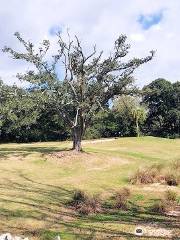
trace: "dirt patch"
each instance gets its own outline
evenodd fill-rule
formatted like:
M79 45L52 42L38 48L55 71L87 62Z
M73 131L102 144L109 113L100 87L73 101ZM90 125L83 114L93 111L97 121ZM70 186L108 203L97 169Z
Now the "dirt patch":
M54 161L57 164L69 164L78 161L82 161L82 163L86 170L91 171L99 171L108 169L114 166L123 165L129 164L129 160L120 158L118 157L113 157L106 155L102 154L92 153L80 152L80 153L73 151L60 151L62 152L57 152L50 154L46 155L46 160L50 161Z
M174 186L171 186L165 185L161 183L154 183L144 186L141 185L141 188L146 191L152 191L163 192L169 190L174 190L178 191L178 187Z
M46 161L52 162L58 165L67 166L69 166L70 167L73 163L78 161L82 161L82 163L87 164L93 159L93 156L91 155L95 155L92 153L78 152L71 150L73 151L67 151L55 152L51 154L47 154L46 157Z
M163 228L159 228L156 224L152 224L152 226L150 225L144 225L140 227L143 231L143 235L141 236L157 237L166 237L171 238L172 236L172 230L167 229Z
M51 154L48 154L48 155L50 158L63 159L81 158L89 156L90 154L83 152L79 152L71 150L67 151L65 151L55 152Z

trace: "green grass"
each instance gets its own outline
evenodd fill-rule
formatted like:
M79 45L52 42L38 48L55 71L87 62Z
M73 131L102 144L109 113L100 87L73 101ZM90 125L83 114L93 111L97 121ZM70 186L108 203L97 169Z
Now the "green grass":
M132 233L137 225L148 224L154 222L160 227L176 230L178 227L176 219L157 215L153 215L148 211L148 207L154 199L159 198L167 188L167 186L133 186L128 184L128 178L138 167L150 165L157 163L167 165L175 160L180 160L180 140L175 140L147 137L140 138L122 138L110 141L98 141L94 142L84 141L84 149L85 153L73 156L72 155L61 158L57 158L53 154L69 149L72 143L68 142L55 142L24 144L0 144L0 232L8 232L28 236L32 239L52 239L55 235L60 234L63 239L110 239L106 237L111 235L111 239L136 239ZM74 189L81 189L91 193L99 193L104 200L109 197L122 186L127 186L132 190L131 207L130 211L109 211L105 214L99 214L87 217L80 216L71 209L67 207L66 203L71 197ZM179 187L173 187L174 191L180 192ZM151 237L146 239L161 239Z

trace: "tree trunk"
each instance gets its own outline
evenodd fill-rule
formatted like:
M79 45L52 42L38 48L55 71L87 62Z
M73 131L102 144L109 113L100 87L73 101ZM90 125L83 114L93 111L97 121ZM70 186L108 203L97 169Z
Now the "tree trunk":
M138 119L136 119L136 127L137 137L140 137L140 132Z
M77 151L78 152L82 151L81 140L82 142L82 132L80 128L76 127L75 127L72 132L73 138L73 150Z

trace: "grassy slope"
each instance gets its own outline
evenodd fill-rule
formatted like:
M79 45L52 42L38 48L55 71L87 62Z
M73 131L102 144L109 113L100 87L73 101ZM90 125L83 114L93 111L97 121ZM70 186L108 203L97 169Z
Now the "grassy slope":
M98 193L105 197L113 193L115 189L128 184L128 176L132 174L139 166L157 163L167 164L167 163L180 158L180 140L173 140L148 137L143 138L124 138L108 141L84 142L84 147L85 153L80 156L57 158L50 154L70 147L70 142L56 143L12 144L0 144L0 232L9 231L16 233L30 235L34 238L41 236L41 238L47 239L60 231L63 239L92 239L88 236L95 234L93 230L98 231L104 240L107 234L117 234L123 236L115 239L134 239L131 234L135 226L147 222L156 222L161 227L177 227L175 220L158 216L154 216L136 211L126 212L121 211L111 214L92 216L87 218L78 216L71 210L67 208L64 204L71 196L73 189L77 188L84 189L92 193ZM167 187L145 186L129 186L133 192L133 205L141 203L148 205L152 198L158 198ZM175 191L180 191L177 187Z

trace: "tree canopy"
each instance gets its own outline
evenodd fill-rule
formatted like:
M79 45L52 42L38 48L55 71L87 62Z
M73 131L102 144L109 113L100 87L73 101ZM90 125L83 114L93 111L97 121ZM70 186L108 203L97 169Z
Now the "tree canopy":
M163 136L163 137L176 135L179 136L180 130L180 82L172 83L164 79L156 79L151 83L143 88L143 101L147 106L149 110L146 123L146 132L156 136Z
M68 32L68 40L64 41L61 34L57 34L57 53L53 56L51 60L47 59L47 55L50 48L50 43L48 40L44 40L39 48L29 41L25 41L17 31L15 35L19 41L25 47L25 52L18 52L9 47L5 47L2 51L9 53L14 59L26 61L32 63L35 69L22 74L23 73L17 75L20 80L27 81L32 84L34 91L37 90L41 95L45 96L51 109L54 109L59 116L62 117L72 132L73 142L73 148L80 152L81 148L81 140L94 115L104 108L113 97L117 95L126 94L134 89L129 88L133 82L133 72L141 65L151 60L155 51L151 51L149 56L142 58L134 58L127 61L124 60L128 54L130 47L130 45L126 43L126 35L121 35L115 42L114 47L111 53L108 57L104 57L102 51L98 53L95 46L94 47L91 53L88 54L83 50L81 42L77 36L72 40ZM58 66L63 66L61 77L58 77L57 70Z

